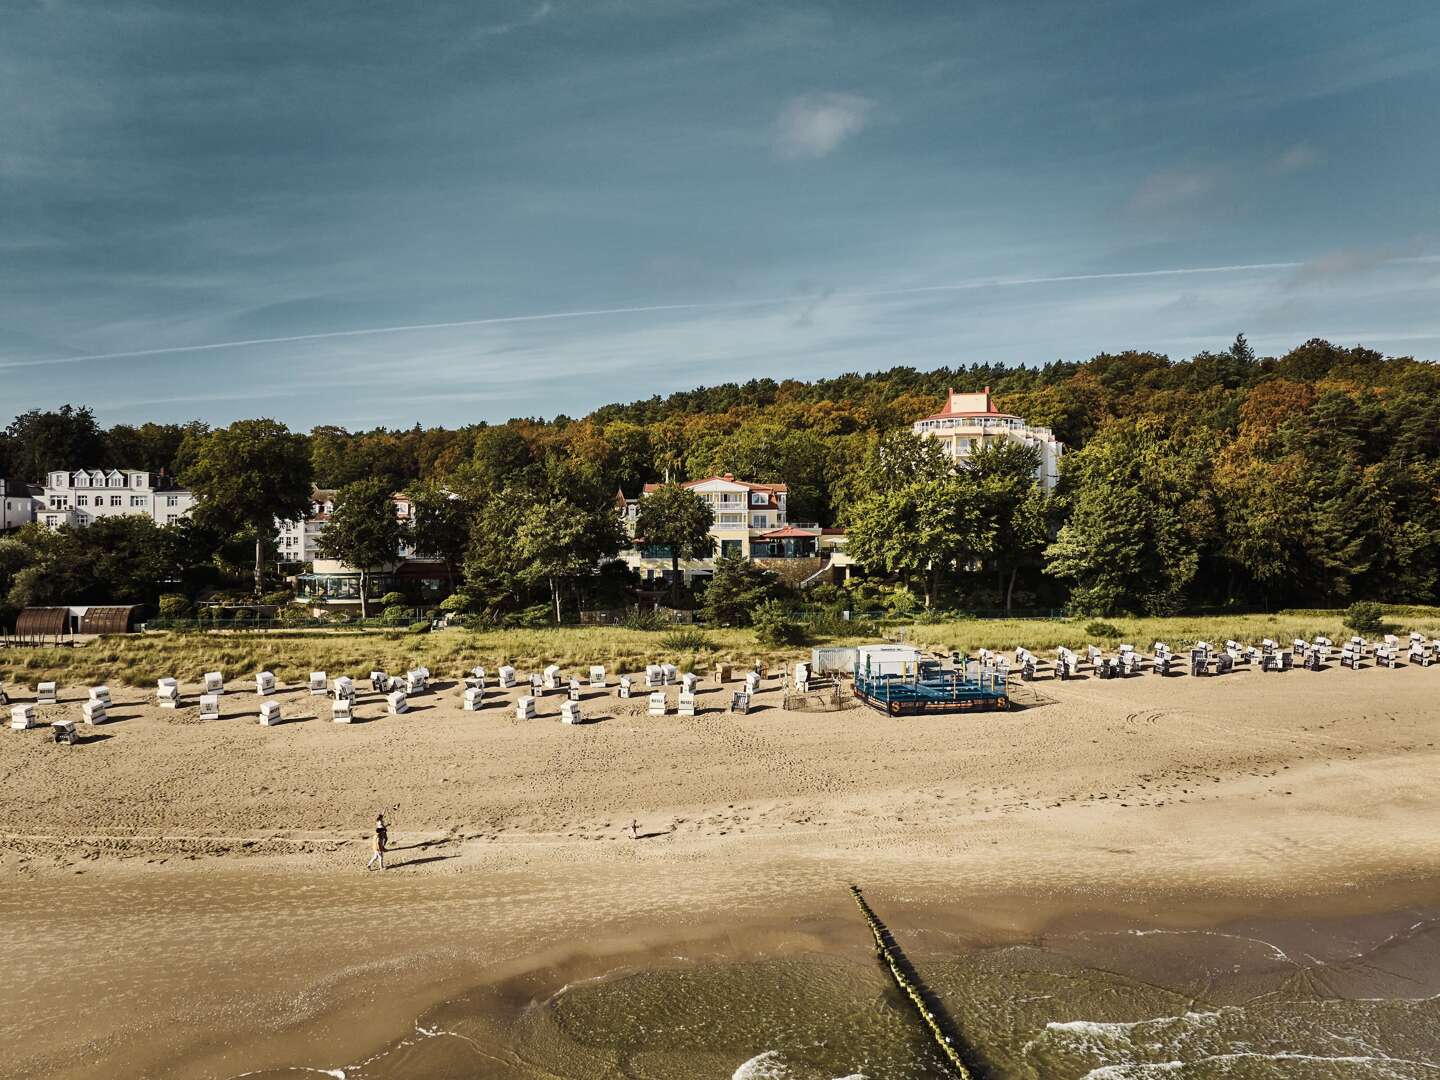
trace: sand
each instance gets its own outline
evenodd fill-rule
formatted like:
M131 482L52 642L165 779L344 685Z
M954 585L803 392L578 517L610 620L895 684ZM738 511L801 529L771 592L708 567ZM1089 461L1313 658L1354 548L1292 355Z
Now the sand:
M422 1008L480 980L524 970L542 958L717 936L739 923L795 936L798 916L839 916L853 880L880 906L959 910L997 932L1027 934L1076 911L1128 911L1186 923L1238 913L1361 910L1440 896L1435 798L1440 774L1440 669L1408 668L1077 680L1017 685L1014 712L891 719L866 710L783 711L774 678L749 716L722 711L729 693L705 681L696 718L645 716L646 700L586 689L587 725L561 725L559 692L541 699L537 720L516 720L513 692L492 691L482 712L462 712L459 685L442 679L403 716L386 716L379 694L361 693L354 725L331 724L328 701L291 686L277 694L286 723L258 726L258 699L232 681L217 722L197 721L195 685L175 713L153 707L149 692L112 686L112 720L75 749L52 744L47 730L0 733L0 904L11 1007L0 1019L0 1076L225 1076L302 1059L330 1068L400 1035ZM373 813L393 805L391 869L364 873ZM84 689L70 688L40 718L77 717Z

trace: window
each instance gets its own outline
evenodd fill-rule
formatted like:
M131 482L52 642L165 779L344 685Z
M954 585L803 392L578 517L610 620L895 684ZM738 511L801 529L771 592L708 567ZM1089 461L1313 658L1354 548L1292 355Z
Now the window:
M167 496L166 501L167 507L173 507L178 506L179 501L177 496Z
M742 548L743 544L741 540L726 539L721 541L721 555L725 557L730 557L739 556L743 554Z
M119 507L123 505L123 500L121 496L117 495L112 495L110 498L110 505L113 507ZM104 497L97 497L97 504L101 503Z
M178 515L167 515L166 525L171 525L175 524L178 519Z
M88 505L88 498L84 495L77 495L76 502L77 507L80 506L84 506Z
M131 507L138 508L143 508L146 504L146 499L142 496L131 495L130 503Z
M765 515L761 514L756 514L751 516L751 527L756 528L763 528L767 527L767 519Z

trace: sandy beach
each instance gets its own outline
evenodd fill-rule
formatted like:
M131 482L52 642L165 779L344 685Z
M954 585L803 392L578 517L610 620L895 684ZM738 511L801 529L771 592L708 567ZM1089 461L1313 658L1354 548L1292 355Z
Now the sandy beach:
M340 1070L405 1036L423 1011L482 984L545 987L535 971L582 970L601 956L703 950L804 948L820 939L863 956L866 942L843 888L856 880L897 929L948 922L984 940L1029 939L1078 916L1198 928L1238 917L1354 917L1440 901L1440 844L1436 844L1440 670L1331 670L1017 684L1014 712L892 719L861 709L785 712L773 677L748 716L724 712L725 691L702 682L699 717L648 717L643 699L586 689L587 725L559 724L560 693L541 698L537 720L516 720L512 692L491 691L483 711L462 712L459 685L444 676L401 717L386 716L378 694L361 693L353 726L331 724L328 702L292 685L278 694L287 722L270 729L255 723L259 700L232 678L217 722L198 722L193 684L180 711L156 709L147 690L113 687L112 720L75 748L56 746L43 728L0 737L0 900L13 1006L0 1021L1 1075L230 1077L288 1065ZM394 805L391 864L383 874L363 872L374 811ZM83 689L71 687L41 717L78 716Z

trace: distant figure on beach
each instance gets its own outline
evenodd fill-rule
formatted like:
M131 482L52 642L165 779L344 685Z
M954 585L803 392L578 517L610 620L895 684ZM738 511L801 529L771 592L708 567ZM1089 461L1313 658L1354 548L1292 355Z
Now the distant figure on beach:
M383 871L384 867L384 853L387 845L388 831L382 814L378 815L372 841L372 856L366 866L367 871L378 864L378 868Z
M632 840L634 839L638 839L638 824L637 820L632 818L632 822L630 824L630 832Z

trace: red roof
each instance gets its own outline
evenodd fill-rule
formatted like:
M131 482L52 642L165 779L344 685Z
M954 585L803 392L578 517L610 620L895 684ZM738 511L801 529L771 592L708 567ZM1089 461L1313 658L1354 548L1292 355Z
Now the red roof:
M688 489L710 482L717 481L733 483L753 490L771 492L788 492L788 486L783 483L771 484L738 480L731 474L726 474L722 476L713 476L682 482L681 486ZM642 489L642 493L651 493L665 485L653 483L645 483Z
M991 399L991 392L988 386L980 393L971 393L957 394L953 388L948 391L946 406L938 413L925 417L924 420L935 420L957 418L992 416L998 418L1019 419L1013 415L999 413Z
M780 529L760 534L758 539L812 538L818 535L816 531L803 529L793 526L787 526Z

